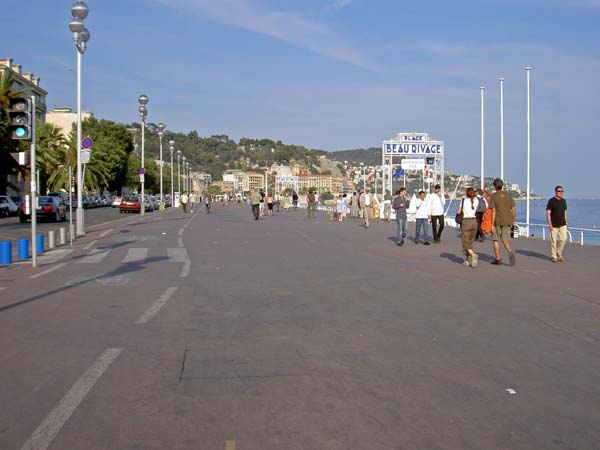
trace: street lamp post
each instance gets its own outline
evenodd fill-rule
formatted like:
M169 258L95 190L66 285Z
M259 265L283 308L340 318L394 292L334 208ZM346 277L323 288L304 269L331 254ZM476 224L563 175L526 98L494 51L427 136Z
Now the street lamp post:
M171 181L170 186L171 186L170 190L171 198L171 206L174 206L174 201L173 170L173 158L174 146L175 142L173 139L169 140L170 158L170 169Z
M148 97L143 94L138 97L139 106L138 109L142 121L141 138L141 158L140 181L141 187L140 206L140 210L141 216L145 214L145 170L145 153L145 123L147 115L147 109L145 105L148 103Z
M179 196L181 196L181 150L177 150L178 170L178 188Z
M164 123L159 123L157 126L159 130L158 133L160 145L159 147L160 173L160 204L159 209L164 211L163 190L163 146L162 146L164 135L165 135L164 130L166 127Z
M186 157L182 155L183 176L183 191L186 192L187 192L187 187L185 174L186 172Z
M77 188L76 235L85 235L84 224L84 217L82 204L83 186L81 160L81 146L82 136L81 113L81 70L82 56L85 52L90 37L90 33L84 25L84 21L89 13L89 7L82 1L76 1L71 8L71 13L73 18L69 24L69 28L72 33L74 42L77 49L77 140L76 144L77 148L77 166L76 170L77 178Z
M481 118L480 116L481 122L481 140L480 144L481 148L481 159L480 163L481 167L480 166L481 180L481 189L483 190L485 187L484 161L485 142L484 118L484 95L485 87L480 87L480 106L481 112L480 110Z

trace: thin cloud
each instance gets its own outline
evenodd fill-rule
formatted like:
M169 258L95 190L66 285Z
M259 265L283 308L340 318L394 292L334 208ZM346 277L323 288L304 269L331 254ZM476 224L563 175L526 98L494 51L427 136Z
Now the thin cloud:
M335 0L335 1L332 6L336 8L343 8L349 6L352 2L354 0Z
M380 70L378 66L369 60L360 52L345 45L333 31L323 24L309 19L298 13L283 11L274 11L265 9L250 0L221 0L217 2L213 0L155 0L168 7L196 15L226 25L232 26L268 36L282 41L355 66L375 71ZM337 0L339 4L348 3L352 0Z

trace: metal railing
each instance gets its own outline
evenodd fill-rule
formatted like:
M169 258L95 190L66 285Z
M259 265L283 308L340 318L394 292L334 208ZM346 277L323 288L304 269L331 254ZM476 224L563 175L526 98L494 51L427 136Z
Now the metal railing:
M550 233L547 224L535 224L533 223L515 222L515 237L521 236L524 237L536 237L534 233L530 233L530 228L541 229L541 238L545 241ZM567 231L568 239L570 243L574 243L573 236L574 233L579 233L579 244L583 246L584 244L584 238L586 233L592 234L595 240L597 239L600 244L600 230L598 229L581 228L575 227L569 227Z

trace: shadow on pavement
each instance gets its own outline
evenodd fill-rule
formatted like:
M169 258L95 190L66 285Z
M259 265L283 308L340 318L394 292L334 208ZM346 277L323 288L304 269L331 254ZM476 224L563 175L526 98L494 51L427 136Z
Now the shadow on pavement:
M515 253L520 254L526 256L537 258L547 261L550 261L551 259L548 255L528 250L521 250L517 249L516 251L515 249Z
M440 257L443 258L447 259L453 262L458 264L462 264L464 260L464 258L455 254L444 252L440 254Z
M156 262L163 261L169 259L165 256L161 257L150 258L142 261L123 264L111 272L98 274L97 276L80 281L71 285L59 288L8 305L0 307L0 313L10 310L23 305L43 299L46 297L66 291L73 288L78 287L90 282L103 278L120 275L127 273L139 272L145 268L146 264Z

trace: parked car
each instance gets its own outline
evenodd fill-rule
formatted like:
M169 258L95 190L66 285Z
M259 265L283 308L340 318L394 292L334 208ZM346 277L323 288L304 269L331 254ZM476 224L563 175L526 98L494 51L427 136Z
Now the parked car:
M93 207L93 203L92 199L88 196L83 196L82 199L82 205L84 209L88 209Z
M69 204L69 196L67 193L60 191L56 191L58 192L52 192L48 193L48 196L53 196L59 198L62 203L66 206L70 205Z
M0 196L0 206L3 210L2 216L17 215L18 213L18 207L9 196L1 195Z
M111 205L114 209L114 207L119 207L121 203L122 199L121 197L117 196L113 196L112 200L111 201Z
M127 196L129 197L124 197L120 203L119 208L121 213L129 212L140 213L141 209L140 202L140 198L137 196Z
M9 213L8 204L2 203L0 203L0 218L9 216Z
M50 196L40 196L38 208L36 208L36 216L38 220L59 221L66 221L66 206L60 201L58 197ZM25 213L25 205L24 203L19 206L19 219L21 223L24 223L31 219L31 215Z

